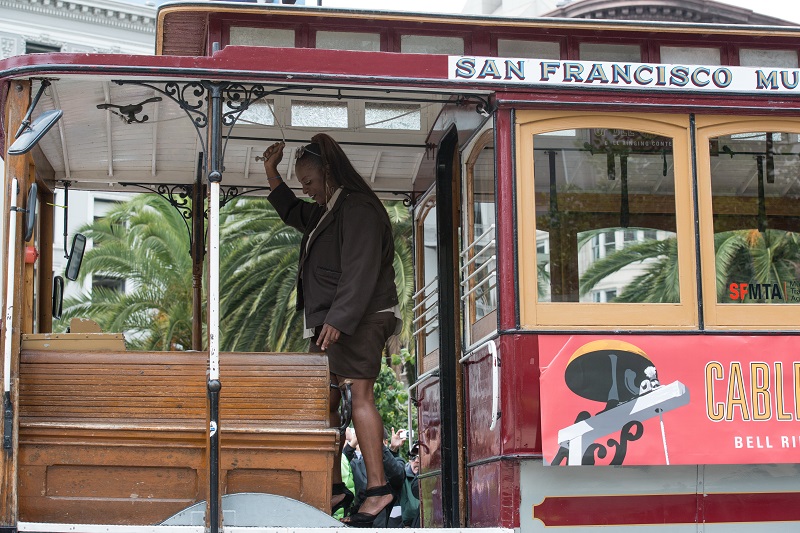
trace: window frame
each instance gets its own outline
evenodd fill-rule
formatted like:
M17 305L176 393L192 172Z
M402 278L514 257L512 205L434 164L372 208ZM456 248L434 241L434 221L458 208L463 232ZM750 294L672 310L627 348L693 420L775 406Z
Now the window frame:
M692 189L692 159L689 115L602 113L567 111L518 111L516 118L516 179L515 190L517 197L518 296L520 326L524 329L605 329L634 328L644 330L677 329L689 330L698 328L697 282ZM534 159L525 154L533 154L533 139L536 134L569 129L606 128L612 125L616 129L627 129L645 132L672 138L675 185L675 205L676 233L678 237L679 275L681 282L679 303L603 303L581 302L539 302L537 289L536 232L536 210L529 207L535 204Z
M474 222L475 218L474 207L474 168L477 161L487 146L494 143L494 130L491 126L480 134L469 149L465 164L464 203L464 211L462 223L462 248L467 242L472 243L476 236ZM494 291L495 305L494 309L479 319L476 319L477 313L477 300L475 291L467 297L463 298L466 287L462 285L460 291L462 301L465 335L465 346L472 346L475 342L487 337L497 331L497 312L499 301L499 281L496 277L493 289L488 289ZM495 209L494 225L495 243L497 240L497 198L495 193L494 201ZM495 246L495 276L497 276L497 243ZM470 267L461 275L468 275L475 271L475 267ZM459 266L460 270L467 258L462 257ZM494 180L496 185L497 177L495 173Z
M696 118L697 138L698 202L700 238L701 279L704 305L704 323L707 329L729 330L743 328L761 330L798 330L797 316L800 311L800 304L784 303L779 305L759 304L736 305L732 304L718 304L716 298L716 279L711 174L711 159L708 141L712 138L732 134L764 131L800 134L800 119L787 118L720 116L700 116Z
M426 286L425 271L426 258L425 260L424 223L428 215L437 205L437 196L435 187L432 187L417 203L413 213L414 235L414 251L415 293L417 297L413 299L414 309L419 305L421 310L413 313L414 324L412 326L412 331L425 327L429 324L423 319L419 324L415 321L434 308L438 311L438 296L425 303L427 291L422 293ZM439 367L439 348L438 344L430 350L427 349L427 338L429 334L426 328L415 335L418 374L422 374ZM438 264L436 264L436 282L430 280L429 284L434 284L435 289L432 293L437 293L439 285L438 276ZM435 330L439 329L441 325L437 325Z

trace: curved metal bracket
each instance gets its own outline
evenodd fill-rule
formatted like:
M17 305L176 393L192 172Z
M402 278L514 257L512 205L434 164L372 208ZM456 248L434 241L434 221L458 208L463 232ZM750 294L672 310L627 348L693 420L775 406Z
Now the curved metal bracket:
M165 96L177 104L190 118L200 140L200 147L205 145L201 132L208 124L208 115L202 111L206 102L206 95L208 91L205 82L199 81L181 83L172 81L164 83L163 88L149 83L133 80L113 80L118 85L134 85L147 87Z
M192 219L192 214L194 206L190 205L190 199L192 195L194 187L192 184L157 184L145 183L119 182L124 187L137 187L159 195L172 205L181 216L186 228L191 243L192 237L191 230L187 221Z

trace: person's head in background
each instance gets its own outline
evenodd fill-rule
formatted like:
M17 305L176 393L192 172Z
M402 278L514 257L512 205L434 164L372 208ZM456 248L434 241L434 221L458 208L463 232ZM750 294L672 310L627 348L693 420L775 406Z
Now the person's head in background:
M419 455L410 455L409 457L409 461L408 463L412 471L415 475L419 475L420 464L420 460Z

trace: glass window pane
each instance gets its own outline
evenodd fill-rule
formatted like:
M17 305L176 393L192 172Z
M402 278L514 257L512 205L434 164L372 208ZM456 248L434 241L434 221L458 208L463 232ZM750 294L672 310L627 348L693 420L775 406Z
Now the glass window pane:
M667 64L711 65L721 65L720 50L716 48L688 47L661 46L660 51L661 59L660 63Z
M316 48L321 49L346 50L369 51L380 51L380 34L375 33L341 32L319 31L316 34Z
M759 67L788 68L798 68L798 55L796 51L792 50L752 49L740 49L740 66Z
M616 61L641 62L641 47L638 45L626 45L584 42L580 44L579 54L580 60L593 61Z
M233 26L230 29L229 45L254 46L262 46L292 48L295 46L295 31L291 29L261 28Z
M724 304L763 304L800 303L800 181L797 176L800 171L800 143L796 134L769 132L753 132L710 139L712 203L716 259L717 301Z
M344 128L348 127L348 108L346 102L317 101L293 101L291 109L291 125L301 127L317 127Z
M497 306L497 297L495 225L495 191L494 152L493 143L483 147L470 169L472 196L469 206L469 224L466 230L465 249L462 255L462 290L468 295L469 319L473 323L495 310Z
M516 40L498 39L498 55L502 57L514 57L544 59L560 59L560 44L557 42L533 41Z
M415 327L423 337L423 346L426 354L438 349L439 345L438 296L438 287L437 283L438 273L437 255L438 251L438 239L436 219L436 208L434 205L425 215L422 225L422 259L424 271L423 276L423 287L414 306L418 309Z
M459 37L445 37L425 35L401 35L401 53L408 53L440 54L451 55L460 55L464 53L464 48L463 39Z
M540 302L580 302L675 303L680 302L677 248L672 139L639 131L594 128L575 130L575 136L534 135L534 176L536 200L538 298Z
M421 113L419 104L404 104L367 102L365 105L365 127L379 129L396 129L413 130L417 131L421 129Z
M249 105L247 109L242 112L237 121L237 125L262 125L271 126L275 124L274 109L274 101L271 100L267 102L262 100Z

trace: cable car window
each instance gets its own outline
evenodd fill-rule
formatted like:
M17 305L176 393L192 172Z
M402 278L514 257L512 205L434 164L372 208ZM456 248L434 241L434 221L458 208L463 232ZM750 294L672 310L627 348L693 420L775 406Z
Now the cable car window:
M237 121L237 125L258 125L271 126L275 125L275 107L274 100L262 100L250 104L248 108L242 112Z
M496 235L496 212L494 150L491 129L484 134L467 160L467 176L466 187L467 193L465 226L462 231L463 239L461 258L461 292L467 319L470 326L470 341L481 339L496 329L496 319L492 316L497 307L497 258Z
M793 50L757 49L746 49L744 48L739 50L739 62L741 66L783 68L798 68L798 56L797 51Z
M438 307L438 266L437 262L438 246L438 238L436 216L436 201L435 196L430 196L419 208L415 223L416 241L415 245L416 263L417 290L413 296L414 304L414 315L413 334L417 340L418 353L422 355L422 365L421 372L425 372L438 365L439 332Z
M344 50L369 51L380 51L380 33L374 33L344 32L322 31L316 32L316 48L321 49Z
M513 57L543 59L560 59L560 44L557 42L535 41L503 39L498 39L497 45L498 51L498 55L502 57Z
M749 132L716 137L709 140L717 303L727 305L800 303L800 200L800 183L798 179L800 148L797 135L777 132Z
M419 131L421 128L421 110L419 104L407 104L385 103L365 102L365 128L382 129L410 130Z
M291 29L264 28L253 27L231 26L229 36L229 45L250 46L276 47L291 48L295 47L295 31Z
M575 130L575 136L534 135L534 175L536 204L538 298L540 302L581 302L680 303L673 152L673 139L640 131L597 128Z
M401 53L443 54L450 55L462 55L464 52L464 42L462 37L446 37L426 35L401 35Z
M641 62L641 49L640 45L614 44L584 42L580 44L579 56L581 60L590 61L610 61L637 62Z
M720 52L719 48L697 47L660 46L660 55L661 63L672 64L706 65L721 65Z
M291 108L291 125L298 127L314 127L337 128L344 128L348 127L348 106L346 102L317 101L293 101Z

